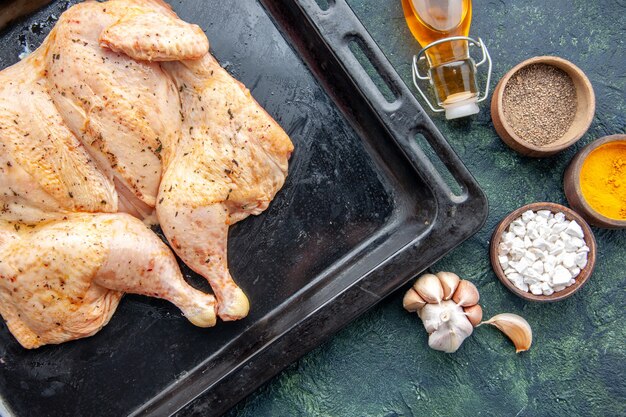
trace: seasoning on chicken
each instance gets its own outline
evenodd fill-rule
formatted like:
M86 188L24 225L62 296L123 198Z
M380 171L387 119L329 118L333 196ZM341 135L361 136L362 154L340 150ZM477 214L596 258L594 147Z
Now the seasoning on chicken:
M40 48L21 62L0 73L0 312L21 345L31 348L92 335L108 322L124 291L163 298L175 303L192 323L204 327L215 325L216 313L224 320L236 320L248 315L248 299L229 275L226 250L229 226L249 215L262 213L284 183L293 146L285 131L260 107L244 86L229 75L208 52L208 42L200 27L181 21L166 4L158 0L112 0L104 3L86 2L66 10ZM187 265L208 279L217 297L197 291L184 282L171 250L137 219L154 220L155 213L170 244Z

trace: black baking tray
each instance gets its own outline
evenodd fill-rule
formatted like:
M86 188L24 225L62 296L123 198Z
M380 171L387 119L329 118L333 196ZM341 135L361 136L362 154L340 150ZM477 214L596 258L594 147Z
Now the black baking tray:
M94 337L30 351L21 348L9 333L4 323L0 323L0 414L20 416L108 416L219 415L290 364L448 252L480 228L488 212L484 194L348 6L343 0L319 2L312 0L257 1L187 0L171 4L182 19L199 24L209 36L212 52L226 69L250 88L254 96L289 133L295 145L286 184L265 213L232 226L229 238L229 262L232 273L251 300L250 316L236 323L220 323L213 329L194 328L167 301L127 295L109 324ZM5 28L0 34L0 67L16 62L21 51L38 46L63 10L74 2L57 1ZM184 274L194 286L209 290L204 281L183 266ZM368 74L380 74L373 80Z

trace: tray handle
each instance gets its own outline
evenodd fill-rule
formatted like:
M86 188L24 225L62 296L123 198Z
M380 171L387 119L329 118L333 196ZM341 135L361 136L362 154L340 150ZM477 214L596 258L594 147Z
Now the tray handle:
M464 201L474 192L481 193L471 175L444 137L428 117L423 109L349 6L345 0L327 0L328 7L322 10L315 0L297 0L327 43L339 59L344 68L401 149L414 168L428 184L438 184L431 189L440 202L458 204ZM432 157L439 158L445 168L460 188L461 192L456 195L414 137L418 134L422 134L434 152ZM380 76L387 88L387 96L392 95L388 100L363 67L349 46L354 43L358 46Z

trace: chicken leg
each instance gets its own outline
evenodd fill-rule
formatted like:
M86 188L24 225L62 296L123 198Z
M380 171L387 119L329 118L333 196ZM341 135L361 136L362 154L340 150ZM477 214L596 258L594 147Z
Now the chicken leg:
M194 289L185 282L173 255L157 236L136 218L121 214L70 214L63 220L43 223L34 227L20 227L15 223L1 222L0 227L0 310L10 330L25 348L35 348L45 344L55 344L92 335L107 324L125 292L166 299L179 307L187 319L197 326L206 327L215 325L215 298Z
M229 226L251 214L258 214L264 210L283 184L287 173L287 161L294 147L284 131L258 104L243 85L230 76L210 54L198 60L166 63L161 64L179 86L183 114L182 137L171 162L164 167L165 173L160 185L157 207L157 217L166 236L179 256L193 269L208 279L218 299L218 315L224 320L235 320L246 316L249 308L247 298L229 274L227 260L227 239Z

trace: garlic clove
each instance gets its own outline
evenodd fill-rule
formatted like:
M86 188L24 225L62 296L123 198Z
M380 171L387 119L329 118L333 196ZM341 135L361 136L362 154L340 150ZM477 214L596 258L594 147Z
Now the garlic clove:
M456 289L460 281L460 277L454 273L441 271L435 274L440 281L441 285L443 289L443 300L449 300L452 296Z
M441 284L439 280L435 275L431 274L424 274L416 281L413 287L421 297L424 300L429 303L438 303L442 301L443 297L443 289Z
M528 322L522 317L518 315L510 313L503 313L497 315L486 321L479 324L490 324L495 326L507 336L514 344L516 348L516 353L528 350L532 343L532 330Z
M454 302L463 307L468 307L477 304L479 300L479 294L477 289L474 284L469 281L465 280L461 280L452 298Z
M463 308L467 318L474 327L475 327L479 325L482 319L483 314L481 306L478 304L472 306Z
M427 304L425 300L422 299L415 289L410 288L406 293L403 299L403 306L407 311L411 312L415 312L419 310Z

